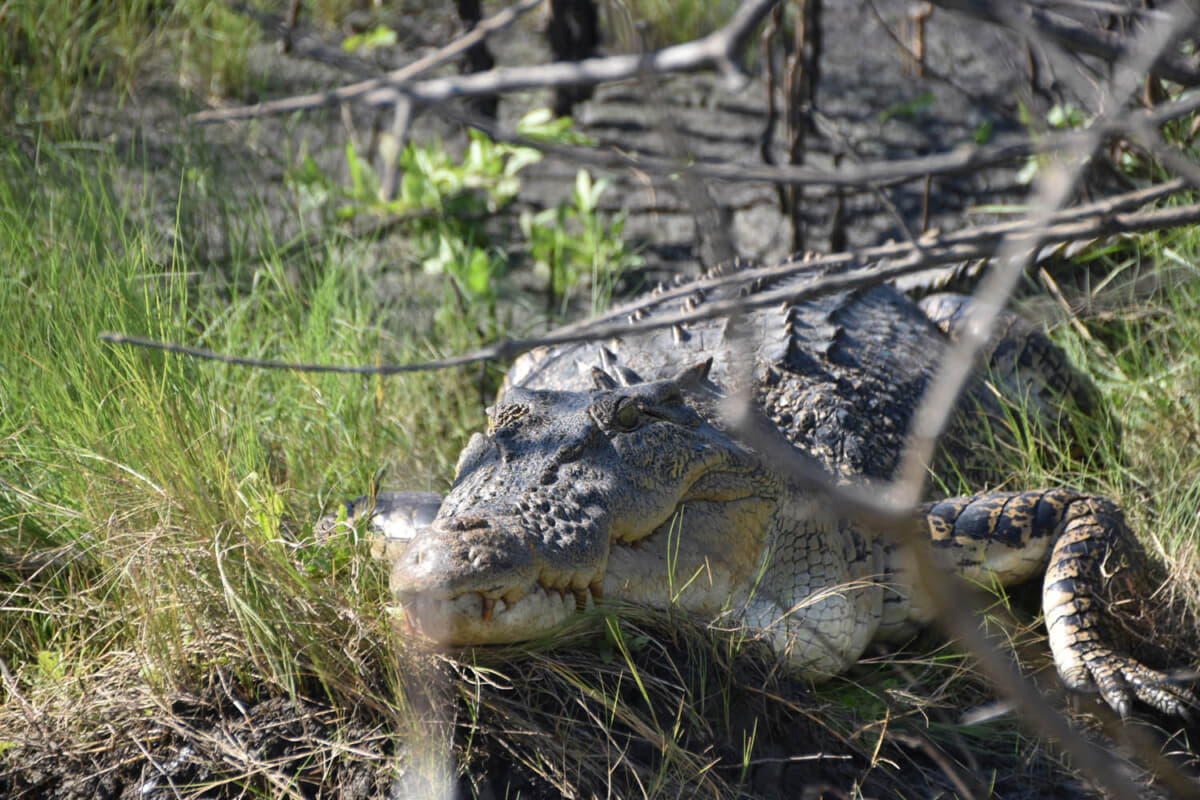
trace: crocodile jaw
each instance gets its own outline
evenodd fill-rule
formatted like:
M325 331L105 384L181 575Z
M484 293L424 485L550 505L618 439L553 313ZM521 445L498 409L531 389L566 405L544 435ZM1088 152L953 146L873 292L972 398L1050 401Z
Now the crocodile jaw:
M434 641L449 645L505 644L531 640L545 633L574 616L577 612L594 607L596 597L590 592L583 593L583 609L576 593L544 588L536 584L512 603L502 598L490 598L479 592L469 592L451 598L417 595L401 601L404 623L413 630Z
M526 529L519 520L498 515L485 517L453 517L440 519L418 533L404 554L394 562L391 575L392 591L403 611L405 624L428 638L452 645L513 643L538 637L578 612L593 606L600 593L609 548L604 525L578 525L565 548L546 541L545 531Z
M674 605L700 615L716 615L737 604L759 569L775 506L773 500L752 493L715 499L689 498L650 530L627 538L609 538L591 572L555 572L537 557L538 547L511 530L482 530L454 536L478 569L472 573L447 568L464 556L448 551L446 537L433 528L424 529L429 555L418 562L406 557L396 562L393 572L393 586L406 626L428 638L447 645L511 644L543 637L578 613L593 609L603 598L664 609ZM741 531L745 548L727 547L731 531ZM487 563L491 554L505 552L504 563ZM467 575L467 580L447 582L446 575ZM521 548L497 539L525 540ZM480 574L497 567L503 568L482 580Z
M699 614L728 605L732 588L750 583L759 564L778 481L765 472L759 459L709 423L687 401L677 380L664 380L619 387L608 377L595 392L511 390L489 412L489 432L474 436L460 456L455 481L430 526L420 530L392 570L392 589L409 625L432 639L451 644L511 643L539 638L602 597L664 608L676 603Z

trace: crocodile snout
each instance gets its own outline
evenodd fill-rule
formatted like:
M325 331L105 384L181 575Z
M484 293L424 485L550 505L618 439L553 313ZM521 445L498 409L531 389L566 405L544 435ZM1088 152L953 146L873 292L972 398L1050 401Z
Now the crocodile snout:
M578 588L573 573L548 573L536 533L521 526L518 520L503 516L453 515L439 518L418 533L404 554L394 562L391 580L393 594L403 609L407 625L434 640L448 644L475 644L522 641L583 609L592 607L600 592L600 584L589 575Z
M508 526L496 524L490 519L479 516L453 516L437 519L414 538L407 551L394 565L393 586L408 595L430 593L436 596L452 597L465 592L485 592L531 582L536 576L533 554L521 535Z

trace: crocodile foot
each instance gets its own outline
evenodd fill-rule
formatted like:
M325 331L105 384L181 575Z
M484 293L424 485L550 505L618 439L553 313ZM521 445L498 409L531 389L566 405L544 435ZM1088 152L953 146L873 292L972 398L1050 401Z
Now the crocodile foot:
M1043 583L1043 606L1050 646L1060 676L1070 689L1098 692L1105 701L1123 717L1129 715L1135 698L1167 714L1188 717L1189 711L1199 707L1195 695L1168 674L1152 669L1118 650L1109 611L1144 596L1140 552L1135 546L1120 511L1108 499L1070 495L1062 505L1063 523Z
M1073 691L1098 692L1107 704L1124 717L1131 713L1133 697L1166 714L1191 719L1191 711L1199 707L1195 695L1165 673L1147 667L1131 657L1120 654L1105 646L1093 643L1092 647L1075 647L1078 664L1065 670L1060 665L1059 673L1065 685Z

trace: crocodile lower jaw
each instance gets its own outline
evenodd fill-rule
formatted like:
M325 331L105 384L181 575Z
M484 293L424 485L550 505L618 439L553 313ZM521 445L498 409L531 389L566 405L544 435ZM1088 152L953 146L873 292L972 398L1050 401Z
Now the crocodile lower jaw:
M504 644L531 640L542 635L576 614L594 607L602 594L598 580L587 589L574 591L551 588L537 584L525 590L510 590L505 597L490 597L481 592L468 592L452 598L440 598L419 594L401 601L404 624L425 637L442 644L453 645Z

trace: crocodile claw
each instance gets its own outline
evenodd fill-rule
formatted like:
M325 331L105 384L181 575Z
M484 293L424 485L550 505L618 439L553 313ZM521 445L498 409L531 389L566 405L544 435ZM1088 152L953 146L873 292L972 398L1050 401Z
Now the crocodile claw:
M1065 685L1071 690L1085 692L1098 692L1105 702L1123 718L1131 714L1134 698L1165 714L1189 719L1192 711L1199 707L1195 694L1169 675L1145 666L1134 658L1117 653L1106 647L1093 647L1085 653L1078 654L1082 664L1066 671L1059 671Z

